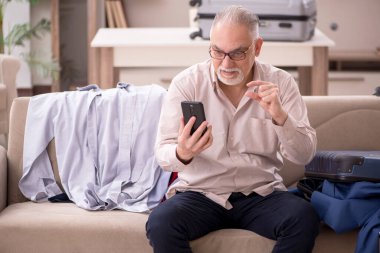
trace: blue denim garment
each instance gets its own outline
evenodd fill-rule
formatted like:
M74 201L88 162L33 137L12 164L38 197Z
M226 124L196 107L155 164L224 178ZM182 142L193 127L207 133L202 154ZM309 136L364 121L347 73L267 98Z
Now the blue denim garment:
M325 180L321 191L314 191L311 197L311 202L322 220L333 229L339 233L345 232L357 228L361 228L357 240L356 253L370 253L379 251L380 214L380 183L367 182L343 183L336 183Z

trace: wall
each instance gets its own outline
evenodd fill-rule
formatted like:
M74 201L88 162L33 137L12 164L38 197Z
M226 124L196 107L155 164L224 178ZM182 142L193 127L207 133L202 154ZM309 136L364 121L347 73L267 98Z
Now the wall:
M61 90L69 90L76 86L82 86L87 85L87 9L87 0L61 0L59 12L60 14L60 45L61 53L60 51L62 69L61 76Z
M125 7L128 24L131 27L180 27L189 26L189 1L187 0L124 0L124 5Z
M318 13L317 18L317 26L328 36L335 41L336 45L331 51L344 51L369 52L375 53L376 48L380 48L380 30L379 26L380 22L380 0L347 0L343 1L335 0L317 0L317 9ZM330 28L336 24L337 28L335 29Z

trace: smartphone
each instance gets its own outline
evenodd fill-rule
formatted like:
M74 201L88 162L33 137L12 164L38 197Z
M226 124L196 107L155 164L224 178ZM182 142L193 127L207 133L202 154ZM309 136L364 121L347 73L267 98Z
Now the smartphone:
M186 125L189 120L192 116L196 116L196 120L191 130L191 135L193 134L202 123L202 122L206 120L204 109L202 102L192 101L183 101L181 102L182 112L184 117L185 125ZM207 127L202 134L202 135L207 131Z

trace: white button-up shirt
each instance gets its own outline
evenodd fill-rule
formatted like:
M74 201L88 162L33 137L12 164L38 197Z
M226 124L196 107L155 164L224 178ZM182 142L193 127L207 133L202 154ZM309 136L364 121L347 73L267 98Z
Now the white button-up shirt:
M298 164L305 164L311 160L316 150L316 137L315 130L309 126L306 107L299 92L298 86L290 74L273 66L256 61L253 68L253 80L260 80L274 83L279 86L279 95L283 108L289 114L284 126L275 125L272 121L271 117L256 101L244 96L236 109L218 85L211 59L202 63L197 64L183 71L173 79L164 103L160 119L155 151L158 162L164 170L177 171L179 180L170 187L166 197L171 197L177 191L185 191L189 190L201 192L214 201L227 208L231 208L228 198L232 192L241 192L247 195L254 192L264 196L276 190L286 190L279 172L283 165L283 157ZM180 103L185 100L192 101L200 101L204 104L206 119L212 126L213 144L197 156L187 165L180 162L176 156L176 149L180 118L182 114Z

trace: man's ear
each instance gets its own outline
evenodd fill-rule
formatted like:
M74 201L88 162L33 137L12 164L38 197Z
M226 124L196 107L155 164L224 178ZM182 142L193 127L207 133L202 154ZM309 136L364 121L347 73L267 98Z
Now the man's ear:
M255 48L255 55L257 58L260 54L263 43L263 39L260 37L256 39Z

